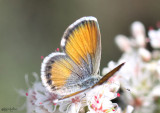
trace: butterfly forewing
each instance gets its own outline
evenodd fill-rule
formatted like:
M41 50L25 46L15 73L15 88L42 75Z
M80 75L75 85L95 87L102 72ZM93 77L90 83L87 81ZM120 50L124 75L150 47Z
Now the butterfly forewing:
M68 27L68 28L65 32L61 42L61 45L65 53L78 65L88 71L89 75L96 75L99 69L99 67L101 56L101 45L100 32L98 24L97 19L93 17L83 17Z

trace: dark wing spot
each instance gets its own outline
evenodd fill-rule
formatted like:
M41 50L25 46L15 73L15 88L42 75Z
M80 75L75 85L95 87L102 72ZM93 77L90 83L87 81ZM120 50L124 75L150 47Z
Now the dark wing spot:
M51 73L47 73L46 76L47 79L50 79L51 75Z
M53 91L57 89L55 88L57 87L53 86L51 88Z
M52 84L52 80L48 80L47 82L50 86Z
M55 61L53 60L51 60L52 65Z
M46 69L46 71L50 71L50 70L52 67L51 66L47 66Z

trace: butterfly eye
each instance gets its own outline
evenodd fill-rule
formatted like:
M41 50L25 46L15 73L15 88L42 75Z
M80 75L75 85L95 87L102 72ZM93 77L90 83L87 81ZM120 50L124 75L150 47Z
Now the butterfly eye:
M53 83L51 82L53 81L49 80L46 82L50 85Z

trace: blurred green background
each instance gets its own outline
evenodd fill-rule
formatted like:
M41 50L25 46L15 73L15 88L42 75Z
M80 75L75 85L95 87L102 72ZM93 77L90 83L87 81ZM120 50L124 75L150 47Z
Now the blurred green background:
M29 79L33 81L32 72L36 72L40 74L41 59L39 58L42 56L46 56L52 52L58 47L60 47L60 41L64 31L68 26L81 17L86 16L94 16L98 19L101 31L102 41L102 51L101 70L111 60L118 60L121 54L114 42L114 37L118 34L123 34L130 35L129 30L130 24L134 21L138 20L144 23L147 29L150 25L151 26L155 27L156 22L160 20L160 0L95 0L33 0L0 0L0 109L0 113L4 113L1 110L4 107L13 107L18 108L23 102L24 98L22 98L17 94L16 89L22 89L27 90L27 87L25 83L24 77L25 73L29 75ZM24 111L13 111L16 113L25 113L25 109Z

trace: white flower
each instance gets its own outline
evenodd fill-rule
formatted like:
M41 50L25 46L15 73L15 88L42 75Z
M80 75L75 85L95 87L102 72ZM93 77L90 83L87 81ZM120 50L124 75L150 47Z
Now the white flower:
M115 103L111 103L113 102L109 101L117 97L117 93L116 93L119 88L119 85L118 84L114 85L112 84L114 83L109 83L111 84L106 84L99 86L96 87L87 93L86 98L87 98L87 102L89 110L90 111L86 113L112 113L116 112L117 113L118 108L119 108L117 104Z
M151 45L153 48L160 48L160 29L156 30L150 30L148 33L150 39Z
M145 67L145 64L141 63L143 62L140 57L136 58L136 56L132 57L131 57L130 61L129 58L127 63L126 61L126 63L119 72L117 76L121 76L118 78L120 78L121 86L124 92L122 96L121 97L126 103L135 107L135 111L137 111L137 109L141 110L139 111L138 112L146 110L151 113L153 109L150 108L154 108L154 103L153 105L154 97L150 93L151 88L154 86L154 83L156 80L151 79L151 74L147 72L149 71L144 71ZM140 109L141 108L143 109Z
M126 38L128 37L122 38L130 41L131 48L129 52L123 50L124 53L122 55L118 62L110 62L107 67L103 69L102 74L104 75L112 69L118 64L123 63L121 62L126 62L124 66L121 69L116 76L119 76L120 80L121 88L124 92L121 97L121 100L124 100L124 103L128 105L128 104L133 106L134 108L134 113L153 113L156 108L157 110L159 105L156 102L156 100L160 100L160 96L159 92L160 88L159 82L160 84L160 51L156 48L160 48L160 29L156 31L157 30L151 30L149 31L149 35L150 41L148 42L152 44L153 49L152 51L148 50L146 46L147 46L145 39L146 38L145 34L145 30L143 24L139 22L134 22L131 26L131 30L133 37L133 39ZM116 41L116 43L120 49L121 49L120 45L121 41L119 37L118 41L116 36L117 43ZM131 42L131 40L136 40L134 41ZM121 37L124 35L120 35ZM128 44L127 40L126 43Z
M79 94L81 95L78 95L74 97L64 100L57 102L59 106L59 111L62 113L66 113L64 112L69 113L78 113L82 110L83 110L84 107L87 106L86 101L86 99L84 95L83 94Z
M42 83L38 81L38 76L39 75L35 74L34 75L37 80L36 80L31 88L30 86L26 94L27 98L27 113L51 113L55 111L56 110L56 106L53 102L54 99L56 99L57 95L49 93L42 85Z
M33 84L33 86L30 86L28 78L28 76L25 77L27 85L29 86L28 90L26 94L26 103L27 113L54 113L52 112L61 113L79 113L79 112L83 113L88 112L83 108L88 107L90 113L94 112L97 113L96 111L98 110L103 112L104 113L108 112L113 113L120 113L121 110L120 109L116 103L112 103L111 100L117 97L117 93L116 92L118 91L120 84L119 86L118 78L117 77L113 77L106 83L102 85L96 87L92 89L80 94L70 98L63 100L59 101L55 101L57 100L57 95L52 93L48 92L42 84L42 83L38 81L38 75L34 73L36 80ZM19 91L20 94L24 96L25 96L25 91ZM93 106L97 107L96 110ZM97 99L95 98L96 96L97 98ZM55 109L58 108L60 109Z

